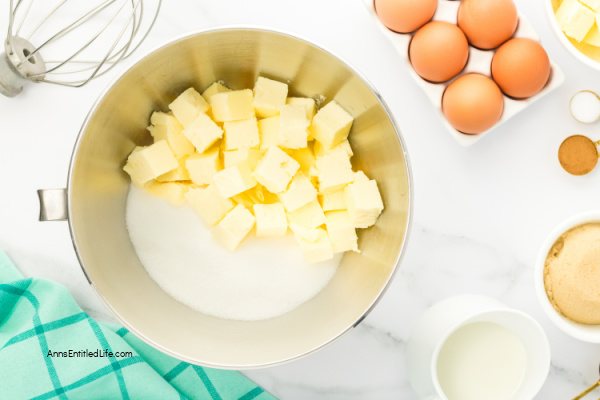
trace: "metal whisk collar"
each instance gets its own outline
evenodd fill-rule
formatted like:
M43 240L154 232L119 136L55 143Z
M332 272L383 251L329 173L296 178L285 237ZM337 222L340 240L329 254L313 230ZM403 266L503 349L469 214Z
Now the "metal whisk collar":
M7 38L5 42L5 53L0 54L0 93L11 97L17 95L28 81L51 83L66 86L79 87L108 72L122 60L131 55L145 39L154 25L158 16L162 0L103 0L99 1L53 0L10 0L10 12Z

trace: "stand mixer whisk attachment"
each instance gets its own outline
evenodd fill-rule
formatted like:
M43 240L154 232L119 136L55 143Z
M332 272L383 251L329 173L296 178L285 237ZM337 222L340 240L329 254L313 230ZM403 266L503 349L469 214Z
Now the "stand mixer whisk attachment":
M132 54L146 38L157 19L162 0L10 0L8 32L5 44L5 53L0 53L0 93L6 96L13 97L20 93L27 82L43 82L74 87L80 87L110 71L115 65Z

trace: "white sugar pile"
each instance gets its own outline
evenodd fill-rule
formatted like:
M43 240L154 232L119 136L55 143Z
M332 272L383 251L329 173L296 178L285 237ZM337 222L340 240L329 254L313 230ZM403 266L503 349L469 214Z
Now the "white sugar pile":
M291 236L275 239L248 238L236 252L229 252L213 241L210 231L189 207L176 207L137 188L132 187L128 198L126 219L130 237L139 258L149 274L163 290L179 301L203 313L222 318L241 320L256 320L272 318L287 313L313 297L323 289L335 274L340 258L320 264L309 264L304 261L300 248Z

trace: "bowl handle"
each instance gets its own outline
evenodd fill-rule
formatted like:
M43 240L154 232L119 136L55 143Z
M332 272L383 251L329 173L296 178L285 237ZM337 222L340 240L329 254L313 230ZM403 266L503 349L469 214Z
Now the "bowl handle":
M40 205L39 221L64 221L68 219L67 194L67 189L41 189L37 191L39 199Z

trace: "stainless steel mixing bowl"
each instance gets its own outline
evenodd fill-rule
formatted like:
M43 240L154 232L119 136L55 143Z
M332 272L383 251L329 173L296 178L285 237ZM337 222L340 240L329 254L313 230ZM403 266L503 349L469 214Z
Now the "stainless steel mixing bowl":
M387 286L397 267L407 234L411 207L411 184L407 157L399 133L387 108L372 87L355 71L335 56L308 42L286 34L259 29L229 28L197 33L172 42L149 54L133 66L110 87L91 111L82 129L74 150L68 180L68 190L40 191L41 219L68 219L75 249L88 280L122 323L146 342L175 357L196 364L213 367L243 369L266 366L294 359L317 350L359 323L372 308ZM353 160L356 166L378 181L386 207L375 227L359 231L361 254L349 253L344 256L338 271L328 286L314 298L291 312L274 319L252 322L226 320L204 315L178 302L168 295L149 277L132 247L125 224L126 199L129 187L129 178L121 169L133 146L146 143L149 136L145 130L152 110L164 109L178 93L190 86L203 89L216 80L223 80L233 88L251 88L259 74L290 83L291 94L311 97L323 95L329 100L334 99L353 115L355 120L350 139L356 153ZM265 253L265 262L275 262Z

